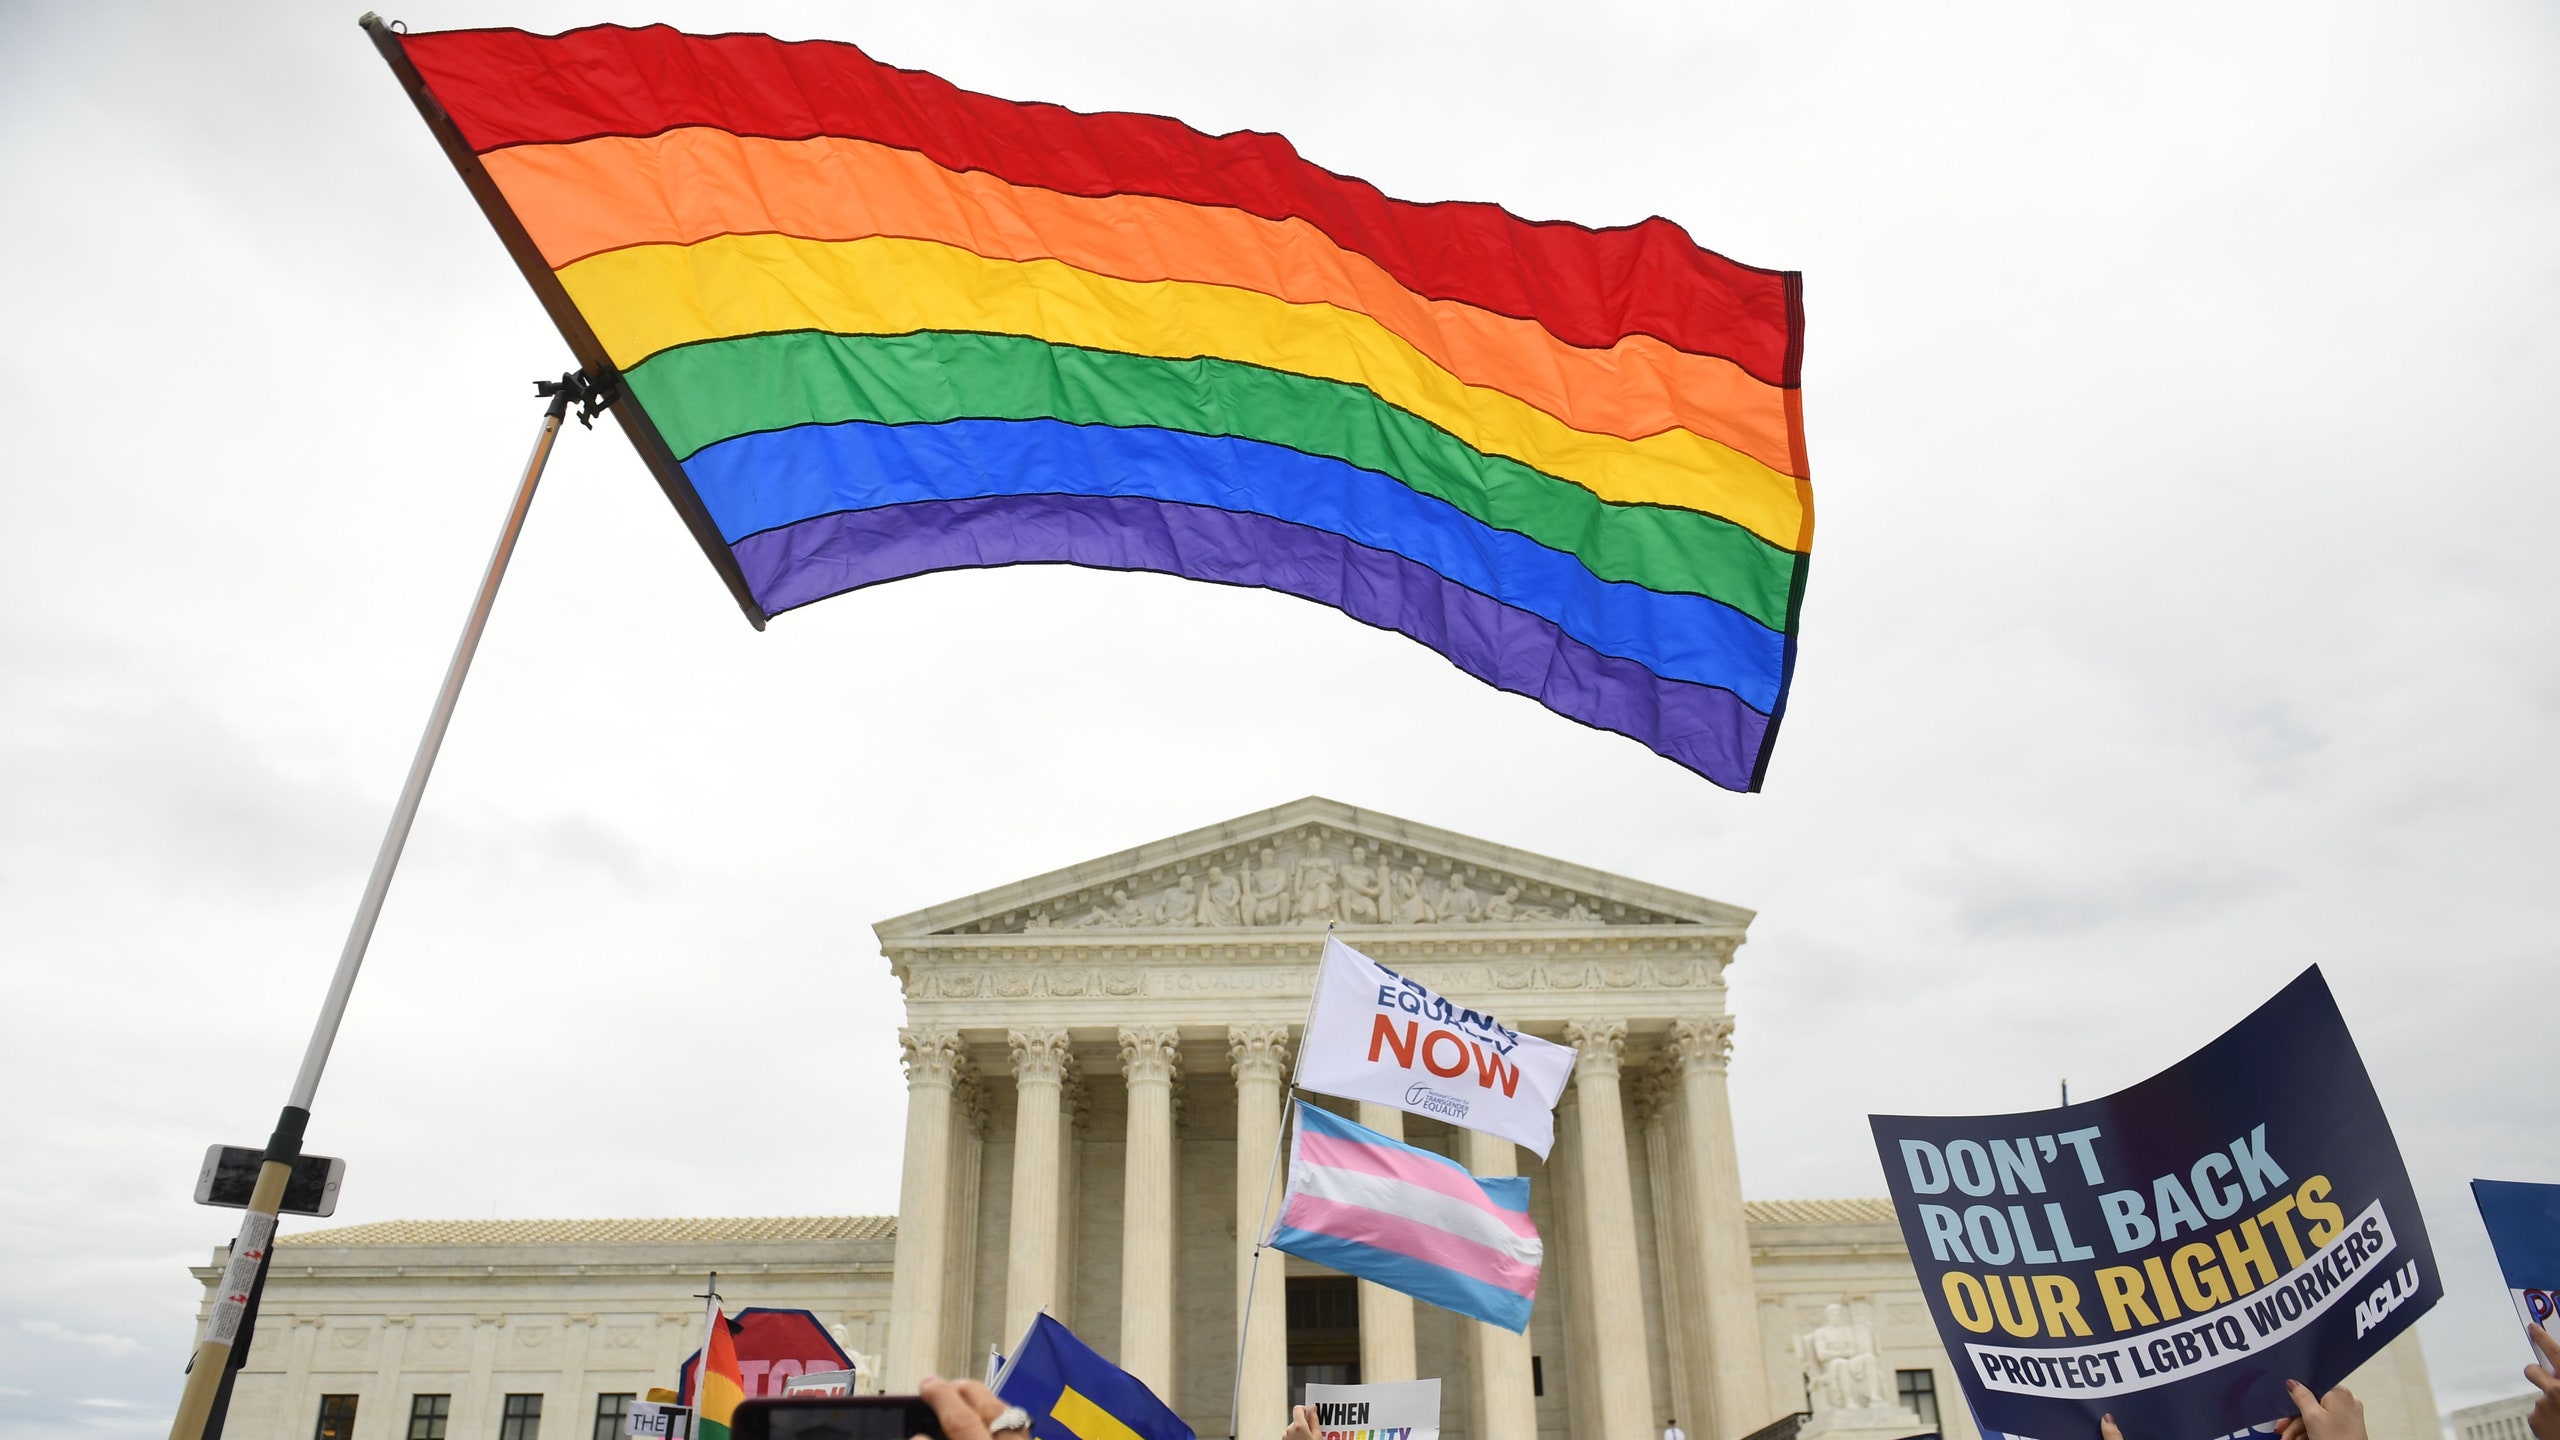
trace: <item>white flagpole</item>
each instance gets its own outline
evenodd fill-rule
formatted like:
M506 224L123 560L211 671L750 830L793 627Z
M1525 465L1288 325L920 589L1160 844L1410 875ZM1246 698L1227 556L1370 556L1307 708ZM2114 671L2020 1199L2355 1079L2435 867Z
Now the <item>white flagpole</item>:
M989 1349L989 1364L986 1383L990 1391L1001 1397L1003 1384L1008 1380L1025 1352L1042 1316L1048 1312L1044 1304L1033 1316L1009 1353L999 1353L991 1342Z
M1269 1212L1281 1160L1286 1152L1303 1063L1306 1041L1320 999L1325 969L1325 949L1320 949L1318 971L1311 993L1308 1015L1302 1026L1282 1104L1282 1113L1260 1216L1255 1231L1255 1248L1250 1259L1243 1312L1239 1315L1239 1339L1231 1393L1229 1440L1237 1440L1243 1363L1260 1261L1269 1239ZM1325 932L1329 950L1335 924L1329 921Z
M193 1357L169 1433L170 1440L200 1440L207 1425L258 1267L271 1245L286 1186L298 1162L310 1109L432 770L555 441L572 403L580 403L582 424L604 408L606 394L582 373L536 384L539 395L550 398L538 436L415 753L287 1101L270 1136L223 1283Z
M706 1312L705 1327L699 1356L696 1364L692 1407L693 1417L689 1427L692 1436L700 1437L700 1421L709 1372L708 1368L712 1338L720 1322L720 1297L716 1288L716 1270L709 1272L706 1287Z

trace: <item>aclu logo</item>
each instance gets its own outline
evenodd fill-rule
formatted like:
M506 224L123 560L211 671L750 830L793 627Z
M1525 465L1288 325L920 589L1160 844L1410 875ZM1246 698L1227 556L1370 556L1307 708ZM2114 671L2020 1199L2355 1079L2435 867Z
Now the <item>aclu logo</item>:
M2377 1287L2357 1304L2355 1311L2356 1335L2359 1339L2378 1325L2391 1313L2416 1295L2420 1287L2419 1264L2414 1258L2392 1274L2384 1285Z
M1406 1090L1403 1101L1407 1106L1414 1107L1455 1120L1464 1118L1471 1107L1471 1101L1438 1091L1424 1083L1415 1083Z

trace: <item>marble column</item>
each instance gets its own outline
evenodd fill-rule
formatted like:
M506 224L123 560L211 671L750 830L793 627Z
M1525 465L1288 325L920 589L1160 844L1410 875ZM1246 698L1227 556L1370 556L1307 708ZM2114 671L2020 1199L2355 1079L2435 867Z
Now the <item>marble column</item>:
M1686 1140L1680 1124L1677 1074L1655 1069L1636 1079L1629 1089L1648 1164L1647 1200L1651 1212L1671 1418L1687 1416L1693 1424L1705 1418L1698 1343L1691 1338L1699 1330L1693 1314L1699 1301L1693 1281L1695 1242L1686 1172Z
M1577 1436L1593 1436L1601 1433L1597 1404L1597 1358L1592 1339L1597 1321L1588 1262L1587 1211L1580 1176L1581 1136L1580 1105L1576 1090L1569 1084L1555 1111L1555 1139L1547 1166L1556 1231L1542 1277L1542 1300L1549 1275L1554 1281L1564 1343L1559 1368L1548 1371L1549 1390L1560 1391L1568 1413L1568 1433Z
M1065 1072L1071 1062L1067 1033L1061 1029L1011 1030L1008 1035L1016 1084L1016 1113L1007 1258L1005 1313L1001 1344L1012 1345L1043 1308L1060 1303L1061 1103Z
M306 1415L316 1424L321 1383L313 1368L326 1320L320 1315L279 1316L270 1324L281 1324L288 1338L283 1368L286 1376L279 1398L287 1435L298 1428Z
M1586 1267L1594 1294L1592 1339L1598 1373L1580 1378L1597 1387L1596 1415L1600 1440L1647 1440L1657 1432L1651 1402L1649 1351L1641 1304L1641 1271L1635 1243L1635 1213L1619 1076L1626 1025L1619 1022L1572 1022L1566 1036L1579 1052L1573 1082L1579 1104L1578 1165L1586 1218L1577 1235L1587 1246Z
M1733 1026L1731 1017L1714 1016L1679 1020L1671 1031L1689 1151L1687 1207L1692 1211L1699 1239L1694 1291L1704 1302L1693 1310L1709 1383L1712 1429L1701 1423L1701 1440L1738 1440L1773 1419L1726 1078Z
M594 1314L575 1314L567 1317L564 1339L564 1361L560 1374L560 1386L567 1392L562 1402L546 1402L546 1410L554 1403L563 1403L567 1408L563 1412L573 1424L582 1419L591 1421L593 1400L587 1388L586 1374L589 1364L589 1356L600 1317Z
M982 1372L983 1340L971 1333L976 1326L977 1264L982 1245L978 1221L985 1132L987 1094L980 1077L964 1071L952 1090L945 1233L949 1237L941 1283L946 1302L933 1365L943 1374L962 1378Z
M1079 1323L1073 1307L1077 1283L1077 1212L1082 1180L1083 1139L1089 1127L1089 1102L1078 1065L1071 1055L1062 1076L1060 1147L1056 1255L1057 1293L1048 1307L1049 1313L1072 1329ZM1009 1346L1014 1342L1009 1337L1001 1343Z
M1464 1321L1468 1359L1469 1433L1473 1440L1537 1440L1538 1431L1529 1336L1477 1321ZM1459 1129L1460 1159L1474 1175L1491 1178L1517 1174L1517 1159L1513 1143L1475 1130Z
M376 1375L359 1408L359 1422L381 1437L405 1436L407 1431L407 1401L401 1386L409 1339L414 1335L414 1318L407 1313L393 1313L384 1315ZM380 1415L398 1415L397 1427L369 1421L367 1411Z
M1287 1066L1288 1025L1239 1025L1229 1027L1230 1054L1236 1089L1236 1315L1245 1329L1238 1400L1238 1435L1252 1437L1280 1435L1288 1425L1285 1255L1269 1254L1258 1284L1253 1283L1253 1263L1268 1194L1276 1207L1273 1166L1282 1134L1281 1083Z
M498 1429L503 1402L493 1384L496 1357L505 1317L501 1314L476 1314L470 1335L473 1363L467 1380L453 1399L450 1431L459 1431L464 1435L494 1436Z
M959 1036L950 1029L924 1027L900 1030L900 1040L909 1089L890 1323L884 1368L887 1385L895 1392L912 1393L919 1380L939 1368L946 1295L942 1284L951 1240L946 1224L950 1178L953 1083L965 1061Z
M1362 1384L1417 1379L1413 1298L1365 1280L1358 1283ZM1358 1123L1400 1140L1404 1134L1404 1112L1396 1107L1362 1100L1358 1105Z
M1178 1028L1164 1026L1120 1029L1118 1036L1127 1091L1119 1365L1164 1398L1173 1394L1174 1230L1174 1152L1172 1085L1180 1065Z

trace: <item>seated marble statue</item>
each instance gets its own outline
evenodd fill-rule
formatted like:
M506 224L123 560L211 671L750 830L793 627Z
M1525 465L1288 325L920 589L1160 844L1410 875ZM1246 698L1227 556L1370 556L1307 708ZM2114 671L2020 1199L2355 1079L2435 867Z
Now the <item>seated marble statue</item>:
M1206 882L1201 891L1197 918L1198 924L1205 927L1233 927L1241 924L1242 887L1236 879L1226 877L1220 867L1213 866L1208 869Z
M1327 924L1337 919L1335 912L1339 874L1337 863L1324 853L1320 837L1310 832L1306 841L1306 854L1298 861L1293 877L1292 918L1301 923Z
M1406 925L1429 923L1435 915L1423 888L1424 868L1418 864L1405 871L1393 873L1390 880L1389 918L1392 923Z
M1281 865L1276 848L1266 847L1243 877L1244 899L1244 923L1253 926L1278 925L1286 922L1289 885L1289 877Z
M1356 846L1341 874L1343 889L1340 905L1342 923L1350 924L1376 924L1382 919L1383 873L1374 846L1365 854Z
M1808 1383L1808 1392L1817 1415L1839 1410L1862 1410L1896 1406L1897 1402L1886 1397L1881 1384L1882 1374L1873 1337L1867 1326L1854 1323L1846 1306L1834 1303L1825 1307L1825 1323L1796 1337L1795 1347Z
M1468 884L1462 874L1454 871L1438 907L1438 920L1442 923L1475 923L1481 916L1485 901Z

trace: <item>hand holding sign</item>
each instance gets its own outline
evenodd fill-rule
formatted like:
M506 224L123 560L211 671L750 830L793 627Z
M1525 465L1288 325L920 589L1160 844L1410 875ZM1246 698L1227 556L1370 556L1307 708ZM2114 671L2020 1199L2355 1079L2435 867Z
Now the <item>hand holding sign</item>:
M2560 1344L2540 1323L2526 1326L2529 1338L2541 1358L2540 1362L2527 1367L2523 1375L2536 1389L2538 1397L2528 1417L2528 1425L2537 1440L2560 1440Z
M2309 1388L2297 1381L2287 1380L2286 1387L2297 1408L2297 1414L2282 1419L2278 1428L2278 1440L2368 1440L2362 1402L2343 1386L2332 1389L2325 1397L2316 1397Z

